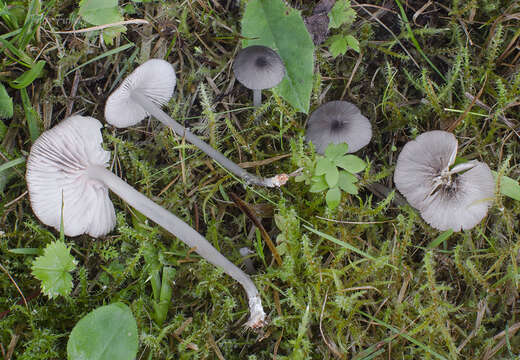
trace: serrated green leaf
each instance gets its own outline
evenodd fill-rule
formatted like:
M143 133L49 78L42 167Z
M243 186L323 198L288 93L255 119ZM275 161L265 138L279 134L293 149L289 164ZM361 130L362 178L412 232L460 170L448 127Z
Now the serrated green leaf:
M334 58L340 55L344 55L346 53L348 45L347 40L343 35L339 34L331 37L329 40L330 45L329 46L329 50Z
M321 192L329 188L324 176L316 176L312 178L311 179L312 184L308 192L315 193Z
M81 0L79 6L79 10L78 14L87 22L94 25L103 25L116 23L124 20L120 13L117 0ZM113 40L119 33L127 31L125 26L118 26L116 27L111 27L103 30L103 40L109 45L113 45Z
M44 60L40 60L31 67L30 70L24 72L24 73L14 80L9 82L9 85L13 88L18 89L22 89L30 85L34 80L40 76L46 63Z
M341 192L338 187L333 187L327 192L326 197L326 202L329 208L333 209L337 207L339 205L341 198Z
M280 55L286 67L286 76L274 90L278 94L297 110L308 114L312 87L314 63L314 45L301 16L299 11L286 6L282 0L252 0L247 3L242 20L242 35L245 39L242 46L261 45L270 47Z
M346 143L340 143L338 144L330 143L325 150L325 157L333 161L339 157L340 157L348 152L348 144Z
M65 296L69 294L72 288L72 277L69 272L73 271L76 267L76 263L74 259L70 254L70 250L62 241L56 241L49 244L45 249L43 255L36 258L33 263L32 268L32 273L37 279L41 281L42 292L51 298L61 295Z
M330 188L334 187L337 185L339 178L339 172L337 168L338 167L333 166L325 175L325 179Z
M366 168L366 164L363 160L358 157L354 155L346 155L344 156L336 159L335 164L335 165L344 169L351 173L357 173L362 171Z
M129 307L122 303L118 302L110 305L102 306L92 311L85 316L76 324L71 333L67 345L68 360L78 360L82 359L95 360L128 360L136 358L138 347L138 338L136 321Z
M338 184L339 188L344 191L350 194L357 195L358 191L358 187L354 184L356 183L358 179L353 175L345 171L340 171L339 175Z
M2 83L0 83L0 118L11 118L13 115L13 103L12 98L8 95L7 91ZM1 134L1 129L0 131L0 136Z
M334 170L337 167L327 158L323 157L319 157L317 161L315 172L315 175L323 175Z
M329 17L329 29L338 28L344 24L351 25L354 21L356 16L356 12L351 8L350 0L338 0L334 5L328 15Z
M501 194L509 197L518 201L520 201L520 185L518 181L511 178L507 176L501 176L500 179L500 190ZM492 173L495 179L496 182L497 179L497 173L496 171L492 171Z

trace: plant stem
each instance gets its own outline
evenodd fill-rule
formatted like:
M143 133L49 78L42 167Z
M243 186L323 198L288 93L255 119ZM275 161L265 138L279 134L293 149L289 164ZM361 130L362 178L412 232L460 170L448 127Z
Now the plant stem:
M105 168L100 166L89 166L88 171L91 178L101 181L103 183L128 204L181 240L207 261L212 264L223 269L225 273L240 283L244 288L248 298L251 315L247 325L251 327L258 327L263 325L265 317L261 302L260 296L256 287L248 275L231 262L210 244L205 238L183 221L136 190L121 179Z
M232 173L237 176L243 179L246 183L251 184L269 187L278 187L284 185L288 178L287 174L282 174L269 178L259 177L248 172L230 160L217 150L213 148L187 129L174 120L164 112L154 103L138 91L133 91L131 97L149 113L162 123L172 129L177 135L182 136L189 142L197 147Z
M261 94L261 90L259 89L254 89L253 92L253 103L254 107L258 107L261 106L261 100L262 102Z

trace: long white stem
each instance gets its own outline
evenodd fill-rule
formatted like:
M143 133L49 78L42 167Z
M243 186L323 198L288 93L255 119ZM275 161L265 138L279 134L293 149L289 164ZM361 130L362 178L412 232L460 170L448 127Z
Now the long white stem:
M164 112L154 103L138 91L134 90L130 96L149 113L162 123L172 129L177 135L182 136L189 142L197 147L232 173L246 181L246 183L251 184L269 187L279 187L285 184L289 177L285 174L281 174L270 178L264 178L253 175L248 172L230 160L217 150L213 148L174 120Z
M249 302L249 306L251 315L247 325L251 327L259 327L263 325L265 320L265 314L262 307L260 296L256 287L248 275L231 262L210 244L205 238L183 221L142 194L133 188L121 179L105 168L100 166L91 166L88 170L89 176L103 183L128 204L181 240L191 248L194 248L197 253L210 263L221 268L230 276L241 284L245 289Z

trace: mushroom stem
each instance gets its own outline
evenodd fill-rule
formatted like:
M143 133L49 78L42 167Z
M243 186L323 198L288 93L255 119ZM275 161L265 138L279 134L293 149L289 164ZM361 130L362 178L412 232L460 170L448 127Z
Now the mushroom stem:
M261 94L262 89L253 89L253 103L254 107L258 107L261 106L261 99L262 101Z
M249 302L250 318L246 325L253 328L263 326L265 319L265 314L263 310L259 293L255 285L247 274L246 274L214 248L205 238L183 221L145 196L140 193L114 174L102 166L93 165L88 168L88 173L91 178L100 181L131 206L178 238L191 248L194 248L197 253L210 263L221 268L230 276L241 284L246 292Z
M170 117L144 95L135 89L130 96L149 113L162 123L170 128L176 133L181 136L194 145L229 171L235 175L243 179L248 184L270 187L279 187L283 185L287 182L288 178L287 174L280 174L270 178L265 178L256 176L248 172L230 160L217 150L213 148L187 129Z

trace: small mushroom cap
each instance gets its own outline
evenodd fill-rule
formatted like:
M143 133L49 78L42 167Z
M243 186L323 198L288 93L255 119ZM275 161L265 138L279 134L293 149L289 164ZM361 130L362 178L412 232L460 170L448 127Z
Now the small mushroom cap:
M405 145L398 158L394 175L394 181L398 190L405 196L411 206L419 210L423 219L433 227L442 231L450 229L457 231L470 229L477 225L487 213L489 207L492 203L495 185L491 171L485 163L475 161L473 166L468 166L469 170L459 174L450 173L450 167L455 161L458 144L454 135L444 131L431 131L422 134ZM443 174L452 180L448 183L438 183Z
M121 128L132 126L138 123L150 114L131 97L132 91L137 91L146 96L153 102L160 106L162 106L168 102L172 96L176 83L176 77L175 72L171 64L164 60L160 59L150 59L135 69L110 96L107 101L105 107L105 118L108 123L114 126Z
M369 143L372 136L372 130L370 122L360 111L354 104L346 101L331 101L324 104L318 108L312 113L308 122L308 128L306 134L306 140L313 143L317 152L323 154L330 143L338 144L345 142L348 144L348 152L351 153L358 151Z
M91 117L71 116L49 130L45 131L35 142L32 147L27 162L26 179L32 208L36 216L45 224L54 227L59 232L60 228L63 200L63 215L64 233L68 236L76 236L86 233L94 237L98 237L106 234L115 227L115 213L113 205L109 198L106 186L98 181L90 178L88 172L88 167L94 165L106 167L111 155L101 147L102 139L100 129L102 125L99 121Z
M264 46L254 45L245 48L239 51L233 65L233 71L238 81L248 88L254 90L261 90L274 87L281 82L285 75L285 67L282 60L278 54L268 47Z

